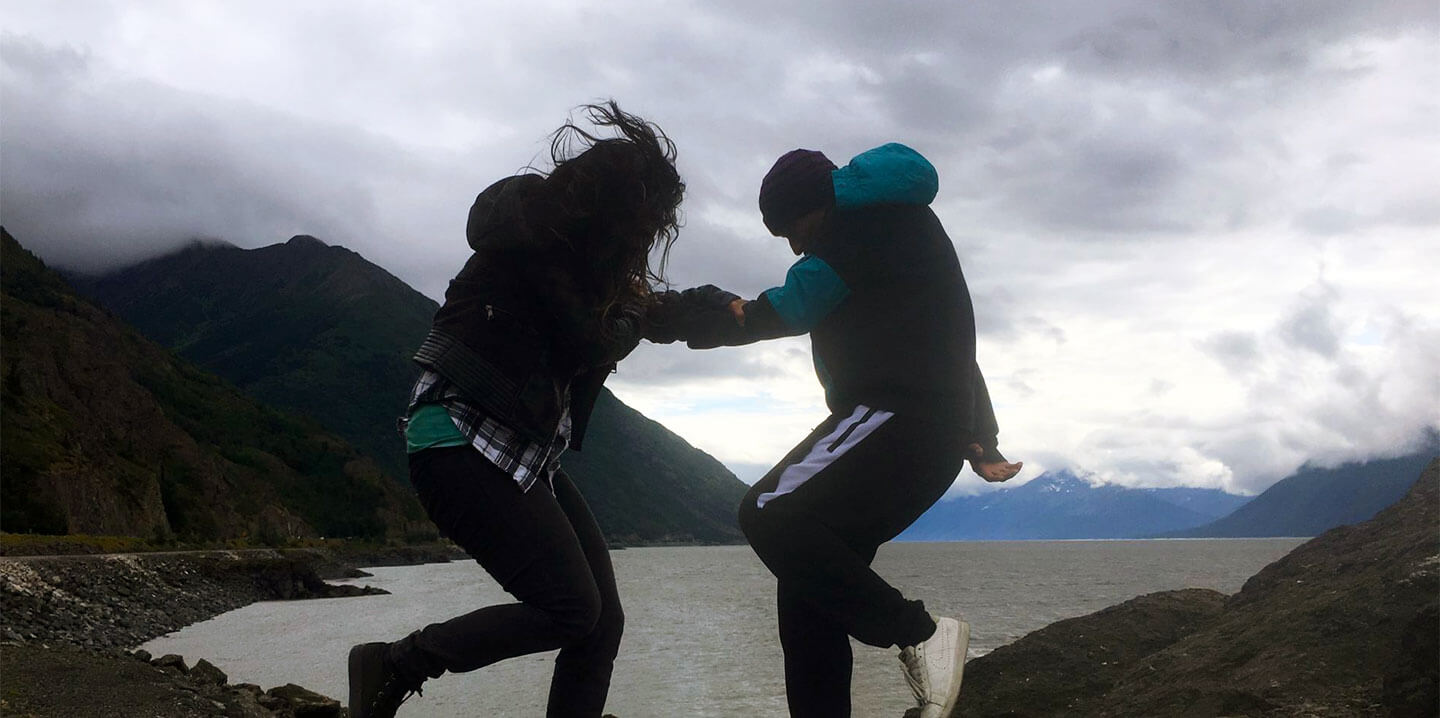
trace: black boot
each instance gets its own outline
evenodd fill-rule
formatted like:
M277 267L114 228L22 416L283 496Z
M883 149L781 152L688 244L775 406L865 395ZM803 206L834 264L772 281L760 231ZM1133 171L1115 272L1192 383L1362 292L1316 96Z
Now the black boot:
M407 679L394 669L387 657L389 644L380 642L355 645L350 651L348 659L349 691L349 708L351 718L394 718L399 707L412 693L419 694L422 680Z

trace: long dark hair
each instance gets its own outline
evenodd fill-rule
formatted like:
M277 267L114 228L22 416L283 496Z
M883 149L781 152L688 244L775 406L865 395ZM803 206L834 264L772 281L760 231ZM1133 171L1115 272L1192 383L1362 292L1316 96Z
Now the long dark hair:
M680 224L678 211L685 187L675 167L676 147L657 125L621 110L614 100L578 108L596 128L613 128L618 136L602 138L576 125L572 118L551 136L551 157L554 167L544 182L555 215L544 222L563 241L574 249L578 260L587 264L582 274L602 316L621 303L642 302L649 298L651 282L664 283L663 271ZM657 246L661 249L653 265L650 258Z

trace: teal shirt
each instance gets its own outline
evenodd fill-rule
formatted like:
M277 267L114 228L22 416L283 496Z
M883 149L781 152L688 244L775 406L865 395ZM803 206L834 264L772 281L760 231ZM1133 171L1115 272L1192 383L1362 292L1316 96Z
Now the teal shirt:
M763 292L780 318L795 334L803 334L814 328L850 294L850 290L839 276L828 264L818 257L807 255L795 263L788 271L784 285Z
M439 403L428 403L417 406L406 424L405 435L407 453L412 454L430 448L464 446L470 443L463 433L459 430L445 408Z
M889 143L857 155L845 166L831 172L836 207L842 209L885 204L929 205L938 194L938 174L934 166L914 149L899 143Z
M832 171L836 207L843 209L885 204L928 205L938 194L938 175L933 165L915 150L900 143L889 143L856 155L846 166ZM850 289L833 268L819 257L807 255L793 265L788 272L783 286L770 289L764 293L785 325L795 334L807 333L839 306L850 293Z

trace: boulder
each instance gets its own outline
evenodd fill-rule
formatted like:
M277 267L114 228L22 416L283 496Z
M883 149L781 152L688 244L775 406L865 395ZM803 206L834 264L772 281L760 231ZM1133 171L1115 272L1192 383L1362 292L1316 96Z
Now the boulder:
M167 654L151 661L152 665L158 668L176 671L182 674L187 674L189 670L182 656L175 654Z
M954 715L1020 718L1042 716L1240 716L1303 715L1320 717L1366 715L1435 716L1440 687L1440 501L1440 461L1436 459L1403 498L1368 521L1327 531L1259 572L1235 595L1222 600L1215 592L1187 591L1151 594L1090 615L1053 624L967 664L961 702Z
M286 705L296 718L338 718L341 714L341 707L338 701L293 684L288 684L268 690L266 696L281 701Z
M226 674L207 660L201 658L189 672L190 677L195 681L202 684L225 685L228 680Z
M1187 589L1147 594L1086 616L1064 620L1047 626L967 664L962 685L963 697L953 716L1014 716L1085 715L1089 706L1116 686L1120 679L1142 659L1211 623L1222 611L1226 596L1210 589Z

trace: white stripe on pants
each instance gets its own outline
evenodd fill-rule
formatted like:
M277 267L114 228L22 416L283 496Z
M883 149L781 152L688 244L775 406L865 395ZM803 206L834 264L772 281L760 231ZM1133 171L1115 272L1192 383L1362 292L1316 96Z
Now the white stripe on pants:
M893 415L894 413L859 405L850 416L838 423L832 432L817 441L803 459L787 467L779 478L775 490L758 496L756 502L759 509L772 499L791 493L858 444Z

